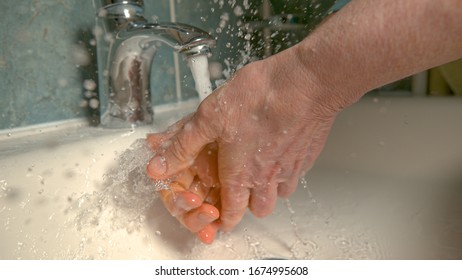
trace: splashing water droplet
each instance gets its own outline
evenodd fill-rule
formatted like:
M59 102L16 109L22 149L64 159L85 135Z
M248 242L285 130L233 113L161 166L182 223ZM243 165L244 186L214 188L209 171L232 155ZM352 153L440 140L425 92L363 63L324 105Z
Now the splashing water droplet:
M97 86L95 81L91 79L86 79L88 80L84 80L83 85L84 88L89 91L94 91L96 89L96 85Z

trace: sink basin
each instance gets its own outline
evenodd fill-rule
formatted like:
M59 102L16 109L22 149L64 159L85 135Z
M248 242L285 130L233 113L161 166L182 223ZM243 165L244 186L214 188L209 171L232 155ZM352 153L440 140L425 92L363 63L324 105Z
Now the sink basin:
M185 114L194 110L195 104L184 104L156 113L156 124L151 127L121 130L109 130L87 126L79 120L5 131L0 136L0 259L260 259L275 258L300 259L462 259L462 128L462 99L365 98L340 114L330 135L324 151L313 169L302 178L295 194L288 200L280 199L273 214L266 218L258 219L249 214L232 233L220 233L213 245L203 245L167 213L144 174L145 163L150 156L141 139L148 133L162 130Z

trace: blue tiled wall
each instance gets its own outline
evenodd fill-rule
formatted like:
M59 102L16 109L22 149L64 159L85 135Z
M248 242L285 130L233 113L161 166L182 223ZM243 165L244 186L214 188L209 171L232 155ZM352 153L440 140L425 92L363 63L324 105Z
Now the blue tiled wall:
M85 3L73 1L51 1L6 0L0 2L0 7L2 11L0 35L0 83L2 88L0 103L1 113L0 128L14 127L66 118L84 114L84 109L79 106L81 98L81 83L79 83L79 72L72 60L71 48L78 40L79 30L90 29L93 21L92 5L89 1Z
M0 4L2 13L0 35L0 83L2 91L0 95L0 129L4 129L80 117L87 118L91 121L97 119L97 111L88 106L88 101L95 96L83 89L84 80L97 80L94 54L93 31L95 20L95 11L92 0L81 1L69 0L2 0ZM207 31L217 38L217 47L209 61L222 67L225 74L221 77L215 77L218 81L222 80L240 65L247 63L245 59L259 58L254 52L261 42L252 40L254 51L246 51L249 41L242 29L243 23L261 20L260 9L263 0L174 0L177 21L194 25ZM158 50L154 63L151 79L153 104L161 104L178 101L175 85L175 72L172 51L165 46ZM145 15L149 20L162 22L170 21L170 0L145 0ZM197 96L190 72L180 56L180 72L182 100ZM75 60L75 48L89 52L91 61L87 66L77 65L81 60ZM281 1L290 4L299 0Z
M86 106L87 99L84 94L83 83L84 79L95 79L95 66L91 63L86 66L77 66L74 57L76 45L92 52L92 44L95 11L91 0L82 1L68 0L42 0L38 1L24 0L2 0L0 4L0 8L2 12L0 34L0 129L10 128L79 117L89 117L96 113ZM153 76L159 82L154 95L155 102L165 102L173 98L174 92L174 75L171 69L173 65L170 52L161 50L156 58L160 67L155 68ZM168 0L157 0L155 1L146 1L146 14L161 21L168 21L170 17Z

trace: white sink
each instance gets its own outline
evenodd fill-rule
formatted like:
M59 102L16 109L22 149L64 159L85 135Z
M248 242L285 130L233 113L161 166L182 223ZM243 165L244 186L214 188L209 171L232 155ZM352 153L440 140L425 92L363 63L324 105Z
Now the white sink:
M212 245L203 245L164 210L163 205L144 181L144 164L149 155L141 156L143 149L129 147L150 132L162 130L194 107L188 106L156 114L157 123L154 127L131 130L108 130L86 126L77 121L3 132L0 137L0 259L253 259L276 258L325 259L462 259L462 104L462 99L446 99L366 98L339 115L324 151L312 171L308 173L295 194L287 201L280 200L274 214L261 220L248 214L234 232L220 235Z

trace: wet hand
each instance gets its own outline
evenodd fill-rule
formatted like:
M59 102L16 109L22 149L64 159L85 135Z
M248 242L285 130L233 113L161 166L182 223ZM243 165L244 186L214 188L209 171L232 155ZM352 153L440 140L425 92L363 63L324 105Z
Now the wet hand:
M211 144L206 147L199 155L191 167L181 172L167 181L168 188L158 190L160 197L168 211L182 224L192 232L196 233L199 239L204 243L209 244L213 242L216 233L219 226L218 217L219 219L219 187L217 175L216 164L217 153L216 146ZM158 152L162 150L169 144L168 134L152 134L147 136L147 143L154 151Z
M148 165L148 172L153 178L166 179L189 168L205 146L211 143L218 143L217 165L219 182L221 186L220 228L228 232L239 223L248 208L255 216L264 217L273 211L278 196L286 197L295 191L300 175L311 167L321 151L333 122L336 112L325 106L308 93L320 92L315 83L308 83L304 72L296 73L280 66L297 68L297 60L289 61L284 57L274 56L263 61L250 64L239 70L233 78L203 101L195 114L179 122L176 126L175 132L168 136L170 143L163 154L154 157Z

